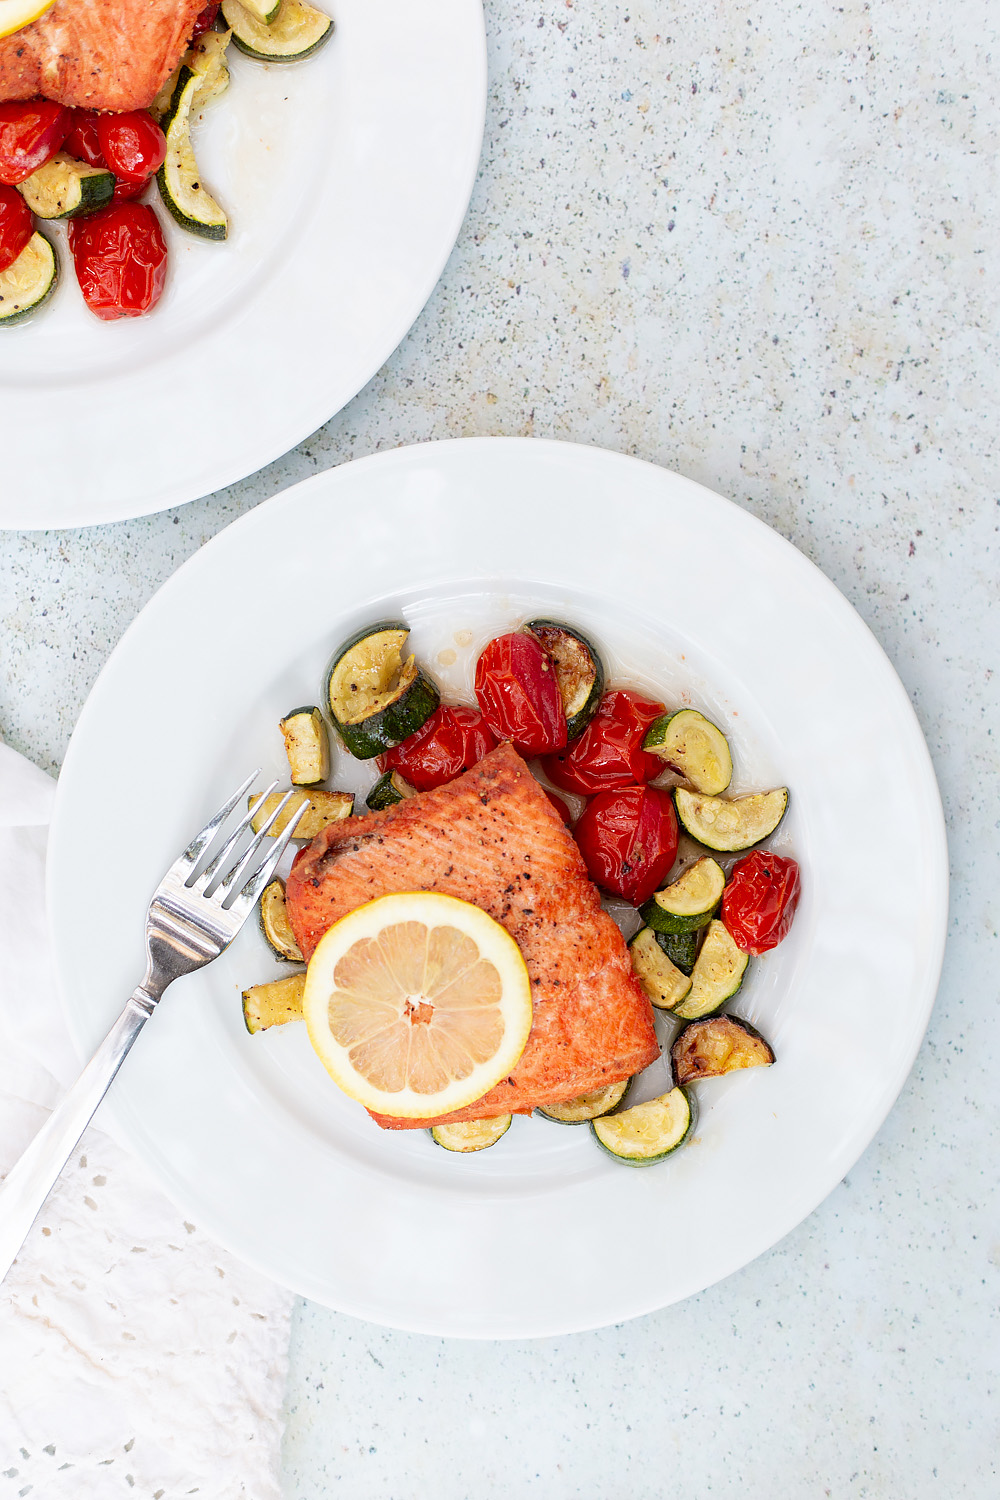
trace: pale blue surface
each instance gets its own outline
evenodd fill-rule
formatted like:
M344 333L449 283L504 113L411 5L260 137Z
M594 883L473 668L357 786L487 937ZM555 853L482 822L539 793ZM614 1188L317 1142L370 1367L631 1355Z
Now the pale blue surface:
M528 433L586 440L668 464L732 497L792 539L844 590L888 651L916 705L942 785L953 864L951 932L940 996L916 1067L892 1115L845 1185L772 1253L690 1302L613 1330L527 1344L458 1344L383 1331L305 1304L296 1313L286 1455L288 1500L337 1494L383 1500L654 1499L673 1492L745 1499L983 1497L997 1494L1000 1217L997 1212L997 695L996 232L995 18L982 5L851 0L833 12L779 0L763 14L731 4L546 0L530 12L509 0L489 0L493 86L482 174L460 243L423 317L377 379L314 439L252 480L174 513L92 531L2 538L0 724L13 744L55 768L86 693L115 640L159 583L206 538L257 501L321 467L401 442L472 433ZM622 1238L622 1276L634 1255L656 1253Z

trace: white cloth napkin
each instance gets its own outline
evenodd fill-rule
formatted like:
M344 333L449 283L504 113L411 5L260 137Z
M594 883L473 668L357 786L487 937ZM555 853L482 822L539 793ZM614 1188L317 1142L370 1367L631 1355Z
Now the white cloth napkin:
M291 1296L224 1252L165 1199L141 1165L99 1129L100 1114L72 1157L0 1292L0 1498L33 1496L41 1500L107 1500L120 1496L157 1500L197 1494L211 1500L277 1500ZM58 1007L48 948L43 891L46 838L55 782L8 748L0 744L0 1172L7 1172L79 1070Z

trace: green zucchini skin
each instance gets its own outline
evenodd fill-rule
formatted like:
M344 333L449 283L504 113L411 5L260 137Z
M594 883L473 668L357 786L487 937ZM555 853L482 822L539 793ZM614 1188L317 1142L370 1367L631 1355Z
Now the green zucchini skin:
M687 1142L692 1134L697 1121L697 1104L694 1094L687 1088L678 1088L670 1092L681 1094L686 1105L686 1122L682 1131L676 1131L664 1139L663 1148L648 1155L637 1155L614 1149L608 1140L602 1139L600 1131L602 1119L591 1121L591 1130L599 1146L616 1160L632 1167L644 1167L654 1165L670 1156ZM634 1109L641 1110L645 1106L639 1105ZM609 1119L613 1120L618 1116L612 1115ZM628 1110L619 1114L629 1114Z
M407 799L409 795L415 795L415 789L411 789L409 793L401 792L396 783L402 779L397 772L387 771L377 781L366 798L366 806L373 811L383 810Z
M697 957L699 945L700 929L686 933L676 934L658 932L654 927L656 938L663 952L677 968L687 975L692 973Z
M440 695L434 683L419 669L412 683L401 697L358 724L346 724L337 715L331 694L333 672L347 653L369 637L387 630L409 632L409 627L400 621L382 621L357 632L335 651L327 670L324 686L324 698L338 733L349 752L359 759L369 759L396 746L420 728L440 704Z
M201 238L216 241L226 240L228 233L228 219L218 203L199 182L183 182L181 157L185 150L190 159L188 170L198 171L190 141L190 118L194 96L201 81L200 75L182 63L172 100L159 125L167 139L167 155L156 175L157 186L163 203L177 224L185 230ZM187 191L192 203L201 202L206 217L199 218L186 211L170 184L172 168L180 188Z
M568 638L589 657L594 674L592 685L584 703L572 713L567 713L567 743L579 737L595 715L604 692L606 677L602 660L595 646L585 635L561 622L547 619L536 619L528 622L526 629L536 636L555 661L558 681L559 673L558 645L553 638L556 632Z

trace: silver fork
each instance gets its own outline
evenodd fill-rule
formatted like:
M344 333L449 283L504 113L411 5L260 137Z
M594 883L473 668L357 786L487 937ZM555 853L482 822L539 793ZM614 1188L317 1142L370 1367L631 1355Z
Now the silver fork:
M87 1067L0 1185L0 1281L6 1276L35 1218L135 1040L170 983L216 959L238 934L274 871L308 803L297 811L252 873L246 874L263 842L296 789L287 792L242 853L236 852L255 814L278 783L273 781L252 803L222 847L199 874L199 867L230 815L260 773L250 775L170 867L150 901L146 919L147 972Z

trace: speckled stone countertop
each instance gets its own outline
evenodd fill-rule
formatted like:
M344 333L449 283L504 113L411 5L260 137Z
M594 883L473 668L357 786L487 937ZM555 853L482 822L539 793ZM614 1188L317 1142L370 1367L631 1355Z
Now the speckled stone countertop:
M206 539L255 503L320 468L413 440L467 434L539 434L594 442L672 466L731 497L788 536L840 586L887 649L912 697L935 759L949 824L953 875L951 928L942 989L918 1063L885 1127L845 1182L806 1223L746 1270L682 1305L605 1332L516 1344L462 1344L384 1331L303 1303L296 1314L286 1453L287 1496L457 1500L538 1495L548 1500L658 1500L666 1494L772 1499L997 1495L998 1416L997 1009L998 563L996 336L996 13L947 0L848 0L836 7L772 0L765 13L732 0L538 0L487 0L492 82L482 170L462 235L440 284L407 340L362 394L302 447L243 484L172 513L89 531L2 536L0 725L10 743L55 770L86 694L117 637L161 582Z

